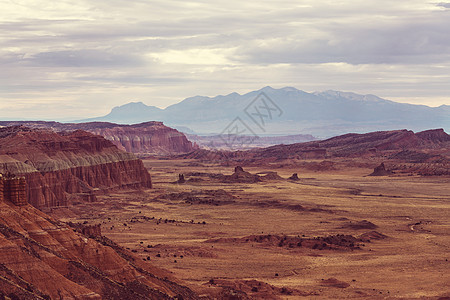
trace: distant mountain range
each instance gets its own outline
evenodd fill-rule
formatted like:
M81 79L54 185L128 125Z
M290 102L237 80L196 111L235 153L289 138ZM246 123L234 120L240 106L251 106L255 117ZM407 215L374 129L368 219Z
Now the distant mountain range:
M162 121L167 125L188 133L209 134L216 134L241 133L247 135L268 135L311 134L317 137L328 137L351 132L360 133L381 130L389 130L406 128L417 131L433 128L442 128L450 132L450 106L444 105L437 107L399 103L383 99L373 95L363 95L347 92L331 91L308 93L292 87L277 89L267 87L242 95L234 93L224 96L209 97L197 96L189 98L163 109L152 106L148 106L141 102L133 102L114 108L107 116L83 120L79 122L96 121L103 121L127 124L131 124L149 121Z

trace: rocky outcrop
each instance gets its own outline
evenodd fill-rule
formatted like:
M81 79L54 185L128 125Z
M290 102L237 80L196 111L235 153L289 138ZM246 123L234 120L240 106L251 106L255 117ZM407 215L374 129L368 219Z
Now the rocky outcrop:
M24 177L17 177L13 175L5 176L0 173L0 202L7 201L11 202L16 205L20 206L28 204L26 192L26 182Z
M184 175L185 174L179 174L178 179L176 182L176 183L181 184L185 183L186 181Z
M264 157L309 158L338 157L359 157L363 155L373 156L388 151L401 151L407 149L426 149L445 148L450 145L450 136L440 129L416 133L408 130L399 130L374 132L363 134L348 134L331 138L326 140L288 145L279 145L260 150L254 150L259 156Z
M258 175L263 181L266 180L282 180L284 179L280 176L279 176L277 172L271 171L263 171L265 172L260 172L255 175Z
M120 150L112 143L100 136L95 135L80 130L58 134L52 131L32 129L17 126L13 127L0 128L0 172L5 173L9 172L25 178L27 188L26 193L30 203L38 208L68 205L68 194L94 200L95 194L114 189L133 188L151 188L151 179L141 160L137 159L134 155Z
M91 237L101 237L101 224L97 224L95 225L90 225L84 226L82 227L82 231L83 235Z
M386 176L392 174L392 171L387 170L384 163L381 163L380 165L374 168L374 171L368 176Z
M12 299L175 299L199 299L189 288L182 285L166 271L155 267L148 262L143 261L111 241L100 235L97 227L87 227L86 234L94 237L90 238L55 220L30 205L26 205L20 208L6 202L0 202L0 297L5 295Z
M2 121L0 125L7 126L24 126L41 129L50 129L57 132L62 131L68 131L83 130L94 134L103 136L105 139L109 140L121 150L141 155L162 155L186 153L193 151L195 148L185 135L177 130L166 126L161 122L147 122L133 125L117 124L105 122L71 123L45 122L41 121Z
M255 174L252 174L248 172L243 170L244 169L240 166L236 166L232 175L223 175L220 181L226 183L253 183L260 182L262 181L260 176Z
M298 181L300 180L297 173L293 173L288 179L294 181Z
M428 141L431 143L445 143L450 142L450 135L449 135L442 129L431 129L433 130L428 130L416 133L416 136L423 140L424 141Z

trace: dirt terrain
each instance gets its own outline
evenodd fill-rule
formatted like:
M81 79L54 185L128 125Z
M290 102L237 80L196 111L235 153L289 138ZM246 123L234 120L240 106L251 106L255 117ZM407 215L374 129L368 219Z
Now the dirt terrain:
M193 160L145 160L144 164L152 175L153 188L132 192L123 191L98 196L96 202L80 202L69 208L53 208L51 215L63 221L90 225L101 224L102 234L138 255L141 259L168 270L199 294L220 299L339 299L348 298L371 299L450 299L450 263L450 178L446 176L421 176L410 174L392 174L384 176L368 176L380 162L373 162L369 167L355 160L354 167L339 167L339 161L324 162L329 167L320 167L324 160L304 160L304 168L286 165L271 169L266 165L243 168L242 173L234 175L236 165L227 166ZM272 175L260 180L239 180L243 178L260 178ZM298 173L298 179L288 179L294 173ZM178 174L184 174L182 181Z

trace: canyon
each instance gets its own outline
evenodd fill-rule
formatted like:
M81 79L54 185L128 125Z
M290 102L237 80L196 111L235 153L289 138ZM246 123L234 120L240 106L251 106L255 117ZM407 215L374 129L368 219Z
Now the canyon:
M16 299L337 299L347 298L380 299L446 299L450 294L446 287L448 266L448 214L450 137L442 128L418 132L403 130L344 135L322 140L237 151L199 149L194 146L188 153L174 149L165 155L142 155L142 159L117 147L113 142L97 134L77 129L61 130L57 122L52 129L46 123L40 127L13 126L0 128L0 277L0 296ZM104 124L104 135L111 128ZM138 149L137 144L127 144Z
M115 191L148 189L152 187L151 178L141 161L132 154L120 150L111 142L100 136L79 130L59 133L45 129L33 129L22 126L0 128L0 297L4 299L199 299L191 289L184 286L167 271L156 267L138 257L102 235L101 224L65 223L46 215L42 210L76 205L77 201L95 202L96 196Z

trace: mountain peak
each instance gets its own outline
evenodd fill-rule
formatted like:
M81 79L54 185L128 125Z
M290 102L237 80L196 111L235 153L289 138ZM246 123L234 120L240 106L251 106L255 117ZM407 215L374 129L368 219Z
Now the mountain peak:
M319 92L315 92L313 93L314 95L323 97L329 99L333 99L344 98L349 100L358 101L389 101L376 96L371 94L367 94L363 95L351 92L347 92L332 90L327 90L325 91Z
M301 90L295 89L297 88L287 86L288 87L281 88L281 90L288 92L297 92Z
M309 133L319 137L327 137L348 132L363 132L401 128L407 128L417 131L440 127L448 130L450 124L448 118L448 105L438 108L393 102L370 94L362 95L356 93L332 90L310 93L289 86L278 88L268 86L242 95L234 93L212 97L198 96L187 98L162 110L153 106L148 106L141 102L132 102L116 108L108 115L94 120L126 124L140 123L148 121L163 121L171 126L186 126L199 133L212 134L224 131L231 122L239 116L249 127L252 122L247 122L249 112L258 101L257 95L263 92L272 100L271 104L275 104L283 111L282 115L264 120L267 126L263 127L266 133L287 134ZM260 113L260 117L264 117L264 111ZM251 130L259 130L252 127Z
M140 102L131 102L118 106L114 107L113 110L115 109L126 108L137 108L150 107L143 103L144 102L138 101Z
M267 87L262 87L264 88L260 89L260 91L265 91L263 92L267 91L271 91L276 90L270 86L265 86Z

